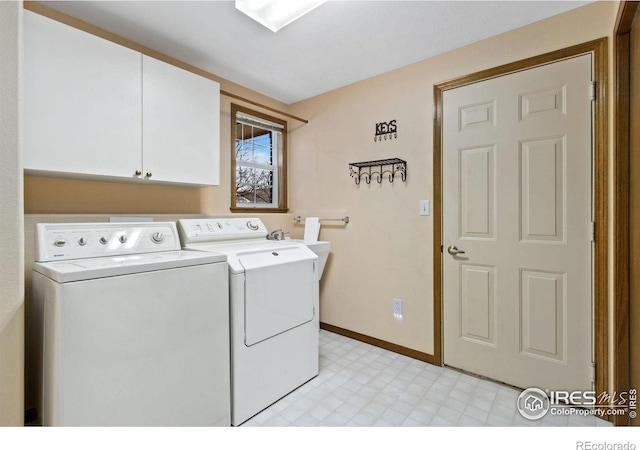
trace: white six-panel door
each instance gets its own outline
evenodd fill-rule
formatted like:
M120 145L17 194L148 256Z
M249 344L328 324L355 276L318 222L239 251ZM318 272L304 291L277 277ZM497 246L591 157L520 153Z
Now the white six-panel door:
M592 227L592 113L590 91L592 67L591 55L585 55L443 92L443 316L444 320L443 351L444 363L517 386L575 390L591 388L592 334Z

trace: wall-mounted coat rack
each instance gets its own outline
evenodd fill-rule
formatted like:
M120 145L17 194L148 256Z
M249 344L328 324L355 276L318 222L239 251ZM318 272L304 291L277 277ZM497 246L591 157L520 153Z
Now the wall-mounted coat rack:
M382 183L383 176L388 175L389 180L392 184L397 173L399 173L402 181L406 181L406 161L396 158L354 163L349 164L350 176L354 178L357 186L363 177L367 184L370 184L372 177L376 176L378 183Z

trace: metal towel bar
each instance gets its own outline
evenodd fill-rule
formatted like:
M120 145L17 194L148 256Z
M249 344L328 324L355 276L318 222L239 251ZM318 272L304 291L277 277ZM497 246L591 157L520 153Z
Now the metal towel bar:
M345 217L332 219L323 218L319 219L321 223L322 222L335 221L340 221L345 223L346 224L350 223L349 222L349 218L350 217L346 216ZM294 222L299 223L306 219L304 219L300 216L296 216L295 218L294 216Z

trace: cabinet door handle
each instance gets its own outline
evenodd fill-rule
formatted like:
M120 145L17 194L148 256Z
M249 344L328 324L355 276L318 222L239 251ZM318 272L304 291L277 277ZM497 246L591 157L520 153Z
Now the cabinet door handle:
M140 170L136 170L135 173L136 176L138 176L142 175L142 171Z
M152 173L151 172L147 172L146 175L147 178L151 178L152 177Z

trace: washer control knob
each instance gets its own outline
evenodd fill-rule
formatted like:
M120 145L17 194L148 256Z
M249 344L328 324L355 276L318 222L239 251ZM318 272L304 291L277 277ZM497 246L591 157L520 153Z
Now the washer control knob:
M104 245L108 243L108 239L106 237L102 236L101 238L100 236L99 242Z
M66 240L62 238L61 238L54 240L54 245L57 247L63 247L65 244L66 246Z
M87 243L87 239L85 237L81 237L78 241L78 244L81 246L85 246Z
M125 243L127 242L127 237L126 235L122 235L119 237L119 241L124 244Z
M259 225L258 225L251 221L249 221L247 223L247 227L251 230L253 231L257 231L259 229Z
M156 231L151 235L151 239L154 243L158 244L163 242L164 240L164 236L162 232Z

